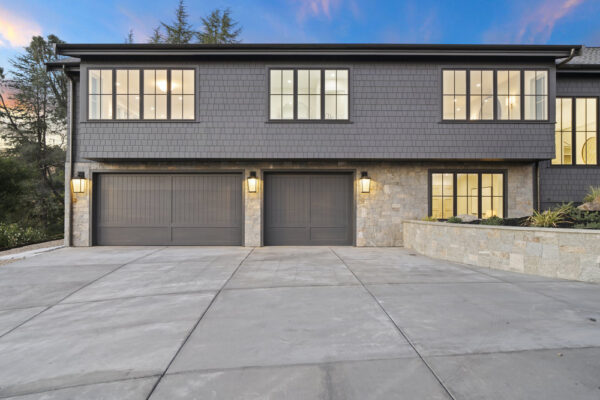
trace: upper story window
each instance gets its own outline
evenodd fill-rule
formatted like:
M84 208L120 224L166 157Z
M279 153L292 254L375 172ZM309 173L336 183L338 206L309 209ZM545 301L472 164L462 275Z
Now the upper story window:
M442 74L443 120L468 120L472 121L487 120L548 120L548 70L493 70L459 69L457 70L444 70Z
M195 73L193 69L89 69L88 74L88 119L96 120L193 120L195 116Z
M555 157L551 162L555 165L598 165L597 155L598 147L598 98L594 97L563 97L556 99L555 151L556 151Z
M271 69L269 73L269 120L278 120L349 120L349 74L347 69L334 69L330 70L316 69Z

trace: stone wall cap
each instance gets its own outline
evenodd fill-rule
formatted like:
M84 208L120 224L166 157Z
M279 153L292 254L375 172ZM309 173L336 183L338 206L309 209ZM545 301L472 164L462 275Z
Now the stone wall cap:
M437 222L414 220L403 220L403 223L411 223L423 225L440 226L456 228L464 228L485 229L490 230L494 229L501 230L526 231L540 232L557 233L570 233L575 234L598 235L600 236L600 229L583 229L561 228L550 228L528 227L507 226L489 225L466 224L458 223Z

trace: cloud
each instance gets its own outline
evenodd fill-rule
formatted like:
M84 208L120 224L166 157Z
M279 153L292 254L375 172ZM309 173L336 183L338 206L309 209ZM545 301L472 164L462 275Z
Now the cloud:
M515 21L500 27L495 27L484 34L484 39L489 42L530 43L546 43L550 38L557 22L567 16L576 8L588 0L543 0L534 7L529 9L522 7L522 3L518 1L517 6L523 14L512 19Z
M0 7L0 47L20 47L27 46L30 42L32 37L42 33L41 27L33 20L27 19Z
M327 19L331 19L332 10L336 9L339 7L341 0L293 0L293 2L299 4L297 12L297 17L299 21L303 21L306 17L310 16L317 17L326 17Z

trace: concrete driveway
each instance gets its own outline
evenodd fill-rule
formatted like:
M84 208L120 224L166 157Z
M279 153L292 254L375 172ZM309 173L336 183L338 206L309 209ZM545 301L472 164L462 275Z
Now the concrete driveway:
M57 250L0 267L0 398L37 399L440 399L600 399L600 286L468 267L430 259L400 248L223 248L107 247Z

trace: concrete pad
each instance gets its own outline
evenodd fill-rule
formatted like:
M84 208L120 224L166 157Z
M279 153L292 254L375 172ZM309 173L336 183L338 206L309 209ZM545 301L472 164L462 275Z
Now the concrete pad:
M0 337L4 334L45 309L47 307L32 307L34 308L29 308L8 310L0 311Z
M596 400L600 398L600 349L548 350L462 356L436 357L429 359L434 369L451 392L458 399L479 399L502 400L527 399L562 400Z
M339 258L327 247L306 248L286 247L256 248L229 283L226 288L250 288L273 287L342 285L361 285Z
M0 309L21 308L55 304L65 297L87 284L119 267L111 264L82 266L75 265L65 266L58 265L21 267L20 262L0 267Z
M10 264L12 266L59 266L116 264L120 265L131 262L151 253L163 248L159 247L144 246L138 247L121 247L103 246L101 247L81 247L77 248L73 247L68 248L64 248L30 257Z
M567 303L573 307L584 310L596 313L600 310L600 285L591 283L565 281L561 282L548 282L522 283L522 287L548 296Z
M420 353L427 355L436 355L525 350L532 349L595 346L600 346L600 324L589 321L589 317L600 319L600 309L595 313L583 313L574 307L512 284L500 283L463 284L374 285L369 287L387 312L411 339Z
M507 271L497 269L473 266L469 265L468 268L474 271L476 271L506 282L514 283L527 282L570 282L570 281L536 275L529 274L517 272Z
M170 246L164 248L159 251L145 257L139 262L148 263L182 263L186 262L209 263L216 266L221 265L230 265L234 262L237 266L252 250L244 247L235 247L219 246L215 247L191 246Z
M407 357L415 356L414 351L397 331L391 322L362 287L340 286L336 287L309 287L233 290L223 291L213 304L176 359L169 372L254 366L283 365L348 360Z
M213 297L213 294L187 294L181 295L158 296L63 305L57 305L4 337L0 341L0 397L51 390L65 387L156 375L163 372L183 341Z
M115 399L124 400L145 400L149 394L158 378L158 377L143 378L79 386L20 396L5 398L13 400L69 400L74 399L97 400L111 400Z
M105 299L176 293L204 291L216 291L220 289L238 266L239 261L233 261L226 265L213 265L209 263L186 262L178 263L168 263L132 264L124 266L117 271L85 288L67 299L65 303L100 300Z
M296 400L315 399L348 400L385 400L400 397L408 399L449 399L444 390L420 359L414 358L333 363L329 364L292 366L249 368L204 372L194 372L165 375L150 400L204 399L261 400L277 399Z

